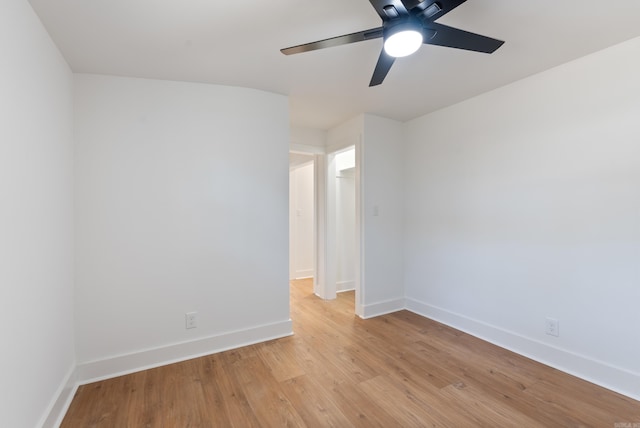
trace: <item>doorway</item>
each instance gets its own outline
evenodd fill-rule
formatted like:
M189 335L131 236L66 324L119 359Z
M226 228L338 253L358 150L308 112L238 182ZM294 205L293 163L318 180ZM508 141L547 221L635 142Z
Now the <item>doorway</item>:
M314 156L290 153L289 208L289 276L290 280L302 279L315 277L315 241L316 218L315 185L315 167Z
M290 280L313 277L313 294L325 300L335 300L338 293L349 291L355 296L354 308L357 315L362 316L362 305L358 303L363 297L360 289L361 267L361 217L360 167L357 139L349 139L351 143L333 147L325 151L312 153L290 152ZM306 216L310 209L309 196L312 196L313 208L313 229L311 251L308 246L310 234L308 227L310 218ZM312 264L308 263L310 251L313 255Z
M356 254L356 199L355 166L355 146L335 154L335 209L336 257L336 293L355 290Z

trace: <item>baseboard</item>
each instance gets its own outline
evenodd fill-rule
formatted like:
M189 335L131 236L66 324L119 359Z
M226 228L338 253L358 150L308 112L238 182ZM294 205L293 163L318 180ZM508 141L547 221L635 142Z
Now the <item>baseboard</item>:
M640 374L636 373L563 349L529 338L507 330L413 299L408 298L404 300L406 309L419 315L432 319L496 345L546 365L634 399L640 401Z
M296 280L302 279L313 278L314 276L314 270L312 269L309 269L305 270L300 270L296 271L294 276Z
M355 290L355 283L354 279L349 281L340 281L336 283L336 292L338 293L347 291L351 291Z
M363 305L357 313L361 318L366 319L375 317L402 310L405 308L405 300L401 298L374 303L366 305Z
M37 426L41 428L54 428L60 425L70 405L78 386L76 380L76 368L74 364L61 383L52 400Z
M79 364L77 368L77 381L80 385L136 372L199 357L292 335L292 324L290 319L282 322L231 332L187 342L179 343L153 349L144 350L137 352Z

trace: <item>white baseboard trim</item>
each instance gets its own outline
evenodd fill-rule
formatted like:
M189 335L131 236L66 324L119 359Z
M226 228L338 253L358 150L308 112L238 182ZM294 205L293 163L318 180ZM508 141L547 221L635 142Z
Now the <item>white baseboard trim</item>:
M179 343L161 347L79 364L77 368L76 382L80 385L115 377L203 356L284 337L293 335L291 320L281 322L222 334L187 342Z
M347 291L351 291L355 290L355 282L354 280L351 280L347 281L340 281L336 283L336 292L338 293Z
M313 278L314 276L314 270L312 269L309 269L305 270L301 270L295 271L294 279L298 280L301 279Z
M405 309L417 314L434 320L541 363L629 397L640 401L640 374L636 373L563 349L512 332L417 300L406 298Z
M355 304L355 314L359 317L364 319L364 312L363 305L357 302Z
M361 306L361 313L357 313L361 318L366 319L375 317L402 310L405 308L405 299L401 298L397 298L399 299L394 299L375 303Z
M69 407L78 387L76 380L76 368L75 363L69 371L61 383L52 400L37 426L41 428L54 428L59 427Z

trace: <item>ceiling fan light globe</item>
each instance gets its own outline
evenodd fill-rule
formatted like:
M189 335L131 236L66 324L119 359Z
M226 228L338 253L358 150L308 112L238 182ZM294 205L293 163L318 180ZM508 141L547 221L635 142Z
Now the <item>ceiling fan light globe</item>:
M420 31L413 30L403 30L395 33L386 38L384 45L384 49L387 54L393 57L404 57L415 53L423 43L423 37Z

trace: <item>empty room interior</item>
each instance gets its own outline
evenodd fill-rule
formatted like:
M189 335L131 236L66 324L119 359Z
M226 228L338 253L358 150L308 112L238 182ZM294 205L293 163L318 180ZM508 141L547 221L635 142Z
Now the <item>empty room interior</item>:
M640 427L640 1L570 0L549 5L514 0L285 0L274 2L3 0L0 15L0 281L2 330L0 426L13 428L52 427L401 426ZM412 52L396 51L393 43L401 34L415 36Z

